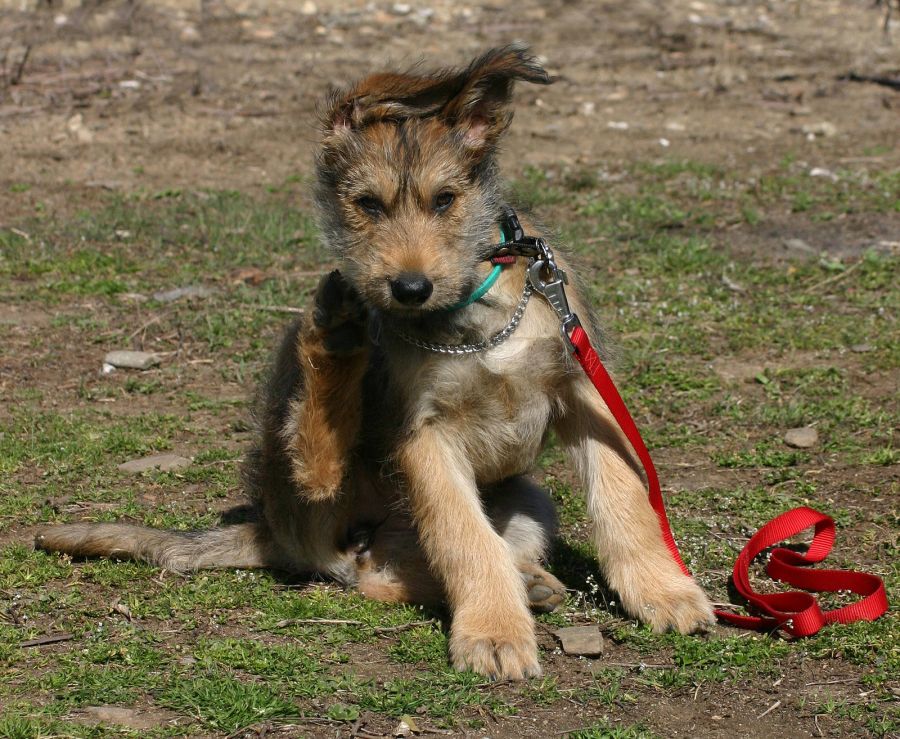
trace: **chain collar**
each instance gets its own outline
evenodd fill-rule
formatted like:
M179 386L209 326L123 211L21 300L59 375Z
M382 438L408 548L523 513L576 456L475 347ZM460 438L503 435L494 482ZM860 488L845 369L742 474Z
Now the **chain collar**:
M401 339L414 346L434 353L452 355L466 355L480 353L504 343L514 332L520 323L533 291L533 286L527 277L521 298L510 320L504 328L487 339L480 342L465 344L447 344L428 342L410 335L393 327L389 329Z

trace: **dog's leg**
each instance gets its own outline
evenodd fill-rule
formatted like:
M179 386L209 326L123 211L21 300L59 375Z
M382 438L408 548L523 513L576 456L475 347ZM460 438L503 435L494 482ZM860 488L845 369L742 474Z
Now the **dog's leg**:
M531 609L538 612L550 612L565 600L565 585L540 566L556 530L556 518L554 505L547 492L526 477L514 477L484 492L484 503L490 522L509 547L526 588L528 603ZM374 599L395 602L410 602L438 609L445 601L445 591L432 574L411 521L407 516L395 512L373 531L369 548L357 556L358 588L363 594Z
M624 610L660 631L671 629L686 633L702 629L714 622L712 608L706 596L693 579L683 574L665 546L657 517L650 505L646 488L629 444L603 401L585 378L579 377L572 382L566 399L567 413L557 424L557 432L572 454L585 488L589 513L593 520L599 562L609 583L618 593Z
M351 448L356 442L360 426L362 409L361 382L367 367L369 353L366 332L366 311L351 288L335 270L321 280L316 294L313 318L300 333L297 351L304 382L303 395L293 402L286 431L294 481L303 495L314 502L333 499L340 487Z
M534 626L527 604L526 589L510 547L495 530L483 509L471 465L458 440L459 434L453 429L430 423L418 428L401 447L398 459L408 484L408 496L426 558L445 589L453 617L450 638L450 659L457 669L472 669L482 674L498 678L519 679L540 674Z

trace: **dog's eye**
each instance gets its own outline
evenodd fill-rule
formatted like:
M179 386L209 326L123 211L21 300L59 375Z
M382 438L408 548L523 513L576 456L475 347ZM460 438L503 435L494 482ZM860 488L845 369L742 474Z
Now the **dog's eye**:
M455 195L451 192L442 192L435 197L434 204L434 210L439 213L445 212L455 200Z
M370 196L367 196L356 199L356 204L371 217L378 217L384 214L384 205L376 198Z

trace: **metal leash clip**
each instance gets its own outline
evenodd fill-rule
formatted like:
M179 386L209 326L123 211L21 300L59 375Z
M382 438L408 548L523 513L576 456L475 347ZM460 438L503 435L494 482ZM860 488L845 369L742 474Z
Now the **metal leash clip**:
M568 279L565 271L558 267L554 261L553 252L543 239L537 237L535 244L538 252L528 270L528 279L534 290L543 295L557 314L561 323L560 329L564 341L570 353L575 353L575 348L570 337L571 332L581 324L576 314L570 309L565 290Z

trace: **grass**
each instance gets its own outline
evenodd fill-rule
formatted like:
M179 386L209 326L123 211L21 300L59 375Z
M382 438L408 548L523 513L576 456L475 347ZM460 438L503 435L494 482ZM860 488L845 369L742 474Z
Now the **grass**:
M167 190L104 198L80 213L39 213L0 233L0 276L14 291L2 299L52 315L37 334L0 324L0 340L12 345L16 370L35 379L0 386L6 402L0 423L0 597L5 618L0 625L0 736L119 736L119 732L77 721L84 707L108 703L163 708L179 719L142 735L227 735L260 724L294 723L309 734L364 719L389 732L406 713L428 727L475 730L540 710L573 719L554 729L580 738L664 736L666 728L647 710L661 692L685 699L714 685L745 693L782 677L825 681L835 668L852 680L852 692L790 705L830 717L844 733L890 734L900 730L894 699L900 667L900 625L896 616L824 631L801 642L723 630L705 638L655 634L622 617L594 562L585 510L562 453L551 439L537 473L558 503L562 532L554 551L553 571L578 590L560 612L540 618L541 632L589 618L601 624L615 663L660 665L649 669L595 665L592 673L574 671L568 658L544 654L548 675L519 686L499 685L448 668L445 624L379 631L434 616L412 607L378 604L327 585L295 583L274 572L207 572L179 578L136 563L100 561L75 562L29 549L26 527L39 522L130 518L147 524L185 529L214 525L222 509L238 501L240 449L248 438L246 401L284 322L266 307L306 304L324 260L308 212L294 204L302 184L291 179L258 198L234 192ZM726 600L730 563L748 535L766 520L793 505L817 505L834 515L840 528L835 567L857 563L884 576L892 593L900 583L895 512L898 414L888 377L900 362L892 318L898 311L898 256L874 250L841 260L827 254L800 261L773 260L729 248L723 229L733 228L760 239L771 224L798 218L811 228L839 217L888 217L897 212L898 172L840 173L837 182L809 176L789 159L771 171L747 175L697 161L637 162L619 179L576 171L551 179L528 169L512 188L517 198L555 214L582 265L592 302L620 339L616 372L627 401L666 473L688 480L668 495L671 518L686 559L716 600ZM164 363L148 372L99 374L102 356L110 348L142 348L163 353ZM126 476L116 468L123 461L162 450L191 455L193 465L177 472ZM821 442L810 450L792 450L781 441L785 429L815 425ZM204 285L214 291L206 298L160 303L152 293L183 285ZM72 640L37 649L20 647L26 639L66 631ZM258 268L270 279L255 287L233 279L237 267ZM755 368L741 382L717 370L721 359ZM770 587L756 566L752 576L759 587ZM47 357L48 345L75 353Z

